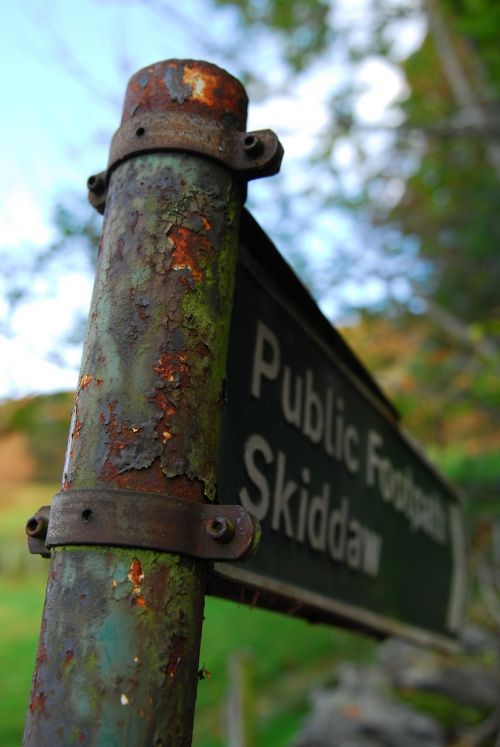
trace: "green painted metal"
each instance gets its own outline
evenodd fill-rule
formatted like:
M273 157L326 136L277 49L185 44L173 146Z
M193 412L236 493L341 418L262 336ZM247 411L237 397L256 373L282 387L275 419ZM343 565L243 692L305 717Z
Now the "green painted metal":
M448 650L456 648L463 619L466 583L464 515L459 496L406 435L390 405L342 339L324 317L263 232L244 214L239 250L228 359L226 397L219 457L219 501L234 504L235 498L262 523L262 538L254 555L243 565L215 564L219 577L211 581L211 591L314 620L360 628L380 636L397 635Z
M214 497L217 447L221 415L239 219L244 189L224 166L192 154L162 153L136 156L119 165L111 176L90 316L63 477L63 491L84 488L116 488L173 495L197 502ZM32 747L52 747L76 744L96 747L185 746L191 742L207 566L197 560L165 553L127 549L71 546L56 549L51 558L44 614L23 744ZM144 106L160 108L166 98L170 107L193 104L211 114L211 100L200 101L200 90L218 90L216 116L226 116L232 106L241 108L241 100L219 97L225 83L244 92L240 84L223 71L203 63L172 61L142 71L128 84L135 97L150 96Z
M128 160L113 174L90 314L91 322L83 355L82 371L73 414L72 441L63 475L66 487L92 487L111 482L118 487L130 488L136 470L160 473L169 478L185 477L192 481L193 495L213 497L215 482L215 456L222 398L238 226L238 211L241 198L228 172L211 161L183 154L153 154Z

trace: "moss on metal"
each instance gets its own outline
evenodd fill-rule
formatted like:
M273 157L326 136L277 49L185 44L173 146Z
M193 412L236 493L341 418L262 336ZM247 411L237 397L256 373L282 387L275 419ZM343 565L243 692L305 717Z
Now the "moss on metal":
M100 252L96 286L91 311L92 320L84 355L65 472L66 486L93 485L106 482L130 488L134 470L150 470L158 457L165 477L185 476L203 483L205 495L212 499L215 494L215 461L223 393L238 227L237 217L241 196L225 169L195 156L163 154L143 156L125 163L113 176L113 188L123 196L118 206L111 197ZM163 492L168 485L159 479L158 492ZM101 466L96 475L95 462Z
M172 690L178 688L193 699L193 679L186 645L200 634L202 610L191 606L192 597L201 598L198 562L176 556L130 549L73 547L56 551L51 562L50 581L54 592L44 613L41 644L31 703L45 723L52 724L52 744L71 744L76 733L80 744L119 745L156 744L155 739L164 739L163 744L189 744L189 725L184 734L172 733L170 726ZM49 744L34 732L30 744ZM71 616L56 615L64 607L74 610ZM62 644L55 652L52 646L54 639ZM62 721L58 717L58 708L66 715ZM72 699L67 699L67 687L71 687Z
M177 495L197 502L214 497L220 413L223 403L227 343L242 194L229 170L205 158L181 153L150 153L125 160L113 171L106 200L106 210L79 384L74 406L63 478L63 490L99 487ZM26 747L78 744L107 747L190 746L207 567L191 558L141 550L89 547L58 548L51 559L45 609L24 742ZM190 110L243 129L247 102L242 86L225 72L205 63L173 60L142 70L130 82L124 110L125 121L139 111Z

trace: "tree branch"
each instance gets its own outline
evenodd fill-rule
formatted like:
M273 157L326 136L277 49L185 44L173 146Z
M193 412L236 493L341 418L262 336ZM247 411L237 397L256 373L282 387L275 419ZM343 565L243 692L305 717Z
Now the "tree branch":
M462 67L441 14L439 13L436 0L426 0L426 4L430 31L434 38L436 51L441 63L442 69L456 103L461 108L466 122L482 131L488 128L489 118L476 96L474 88L469 81ZM486 157L500 180L500 143L490 141L485 144Z

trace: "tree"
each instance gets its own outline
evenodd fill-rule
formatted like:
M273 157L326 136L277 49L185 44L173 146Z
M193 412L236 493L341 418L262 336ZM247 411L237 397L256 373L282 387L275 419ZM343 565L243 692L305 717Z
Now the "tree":
M333 297L336 311L368 307L389 315L409 311L432 318L428 332L438 349L445 339L455 355L438 377L444 384L467 369L472 383L467 406L487 409L495 419L499 405L488 379L498 363L499 305L496 289L500 279L500 263L496 250L499 229L495 212L499 194L499 172L496 104L500 88L500 59L494 31L500 22L499 12L484 0L366 0L356 6L336 0L213 0L214 13L232 9L239 21L226 51L182 11L166 0L149 0L140 4L162 22L189 27L189 32L246 81L252 100L267 100L307 86L321 85L313 140L309 149L284 163L287 175L256 194L250 202L264 215L273 235L327 309ZM67 248L91 258L98 230L89 210L60 208L56 222L57 239L28 269L40 272L56 257L74 256ZM378 120L365 108L367 66L393 77L394 95L390 107L380 107ZM27 271L18 285L8 278L11 301L20 303ZM309 247L322 247L320 263ZM71 63L71 49L64 48L65 53Z

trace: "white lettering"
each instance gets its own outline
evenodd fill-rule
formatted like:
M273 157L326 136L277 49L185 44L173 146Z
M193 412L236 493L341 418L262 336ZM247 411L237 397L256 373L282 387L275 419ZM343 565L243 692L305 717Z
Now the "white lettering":
M290 500L297 489L297 483L292 481L285 482L286 458L284 452L278 451L276 478L274 493L274 505L271 526L275 531L279 531L281 517L283 517L285 525L285 534L289 537L293 538L293 531L289 505Z
M291 383L292 373L289 366L285 366L283 377L282 403L283 414L287 422L299 428L302 420L302 393L303 381L301 377L296 376L293 404L291 404Z
M322 403L314 388L313 372L308 368L306 371L305 386L304 421L304 433L315 445L322 440L324 419Z
M352 426L350 425L346 428L344 440L344 447L345 461L348 471L352 474L356 474L359 470L360 465L358 456L357 455L357 451L359 447L359 436L357 430Z
M374 486L375 482L375 476L376 470L380 469L380 465L381 463L377 451L383 444L383 440L377 432L369 429L367 443L367 449L368 453L367 458L367 467L366 484L369 486Z
M366 527L363 527L363 569L366 574L375 577L378 575L379 571L381 548L381 537L370 530Z
M327 524L328 516L328 511L330 496L330 488L328 484L324 483L321 495L314 496L311 501L308 519L308 535L309 541L314 550L324 551L326 547Z
M382 544L381 537L363 525L355 518L350 515L350 501L345 495L337 505L331 506L331 485L324 481L319 492L313 492L311 488L312 472L308 467L299 468L299 480L290 476L286 454L280 450L274 451L266 439L258 434L252 434L246 441L244 449L244 463L247 475L252 487L242 487L239 493L241 504L261 522L267 519L273 531L282 533L292 541L308 544L312 550L329 555L332 561L345 564L349 569L374 577L378 574ZM270 469L275 475L269 474Z
M278 376L280 368L280 348L278 339L274 333L263 323L259 321L257 327L257 333L255 346L252 376L251 393L255 398L260 399L261 393L261 380L264 375L270 381L275 380ZM265 357L265 350L266 346L270 352L270 356Z
M345 553L345 548L347 532L348 506L348 500L344 497L342 499L340 508L332 511L329 524L328 543L330 554L333 559L339 562L343 560Z
M261 435L253 434L246 442L244 450L244 462L248 476L254 485L259 489L260 497L258 502L251 498L249 492L246 487L241 489L239 495L242 506L255 516L258 520L262 521L266 516L269 508L270 500L270 493L268 483L266 477L257 467L255 463L255 454L260 453L267 465L273 462L273 453L267 441Z

